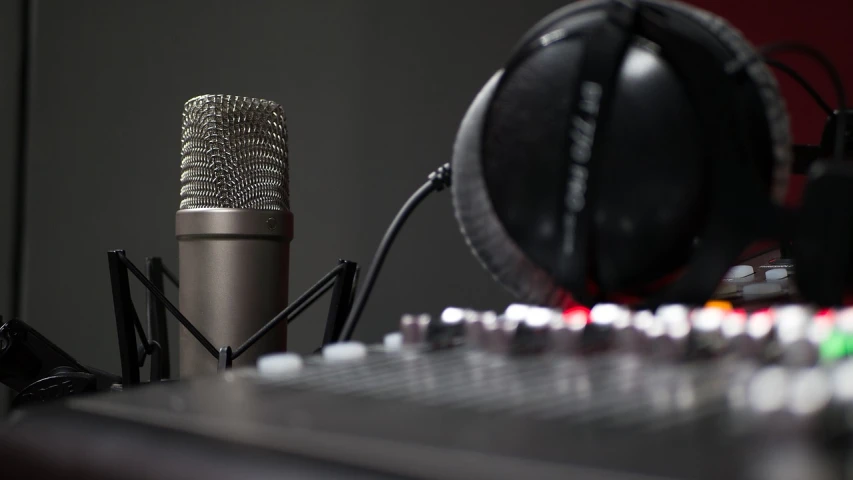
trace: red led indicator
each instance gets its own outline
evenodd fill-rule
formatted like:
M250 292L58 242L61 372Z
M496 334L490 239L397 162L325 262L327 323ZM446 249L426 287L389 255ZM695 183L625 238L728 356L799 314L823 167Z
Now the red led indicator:
M575 306L567 308L563 312L563 318L565 323L569 325L585 324L590 322L590 309L584 306Z
M734 309L726 313L726 319L737 320L742 323L745 323L747 319L747 312L743 309Z
M762 309L756 311L751 314L750 319L754 322L760 322L766 324L773 324L773 317L771 309Z
M830 309L825 309L818 311L815 315L813 320L821 322L833 323L835 319L834 316L834 312Z

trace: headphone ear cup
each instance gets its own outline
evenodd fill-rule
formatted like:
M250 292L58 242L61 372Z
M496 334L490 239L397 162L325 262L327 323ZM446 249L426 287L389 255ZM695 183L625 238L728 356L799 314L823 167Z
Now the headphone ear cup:
M454 145L452 159L452 176L451 191L455 214L463 237L474 255L495 280L517 297L537 304L562 305L568 300L566 292L555 284L550 275L530 261L508 234L495 214L484 179L481 154L482 146L483 123L503 71L499 71L491 77L475 98L462 121Z
M789 120L784 99L781 94L775 77L763 62L757 61L751 63L744 71L757 90L762 108L764 116L758 114L748 119L749 125L767 124L771 151L764 155L769 163L771 199L777 204L783 205L787 193L789 177L793 164ZM642 0L647 4L665 8L681 14L699 25L716 38L731 54L733 59L753 58L758 55L755 49L740 31L723 18L702 9L685 4L666 0ZM750 132L748 136L755 136L757 132Z
M853 165L846 163L827 162L814 165L810 173L797 219L793 248L797 284L800 292L805 299L823 306L839 306L843 304L846 286L851 283L853 271L851 250L853 246L853 200Z

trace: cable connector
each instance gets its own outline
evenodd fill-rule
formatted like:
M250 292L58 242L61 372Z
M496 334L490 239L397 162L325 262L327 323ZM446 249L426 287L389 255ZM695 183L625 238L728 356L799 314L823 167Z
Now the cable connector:
M450 163L445 163L429 175L429 179L435 192L441 191L451 185L452 173Z

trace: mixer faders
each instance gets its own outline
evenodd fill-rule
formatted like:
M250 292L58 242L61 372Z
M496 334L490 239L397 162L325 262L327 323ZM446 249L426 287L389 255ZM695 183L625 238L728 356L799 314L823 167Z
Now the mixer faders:
M705 389L702 395L719 396L727 417L754 427L761 416L775 422L784 417L791 425L818 427L821 433L846 433L846 412L853 407L853 308L832 310L794 304L752 311L733 308L725 302L711 302L706 306L692 309L682 305L664 305L653 311L643 310L635 311L616 304L600 304L588 309L581 306L562 310L518 304L510 305L504 312L480 311L450 307L434 318L424 315L403 315L400 327L403 341L401 348L416 351L423 355L454 348L468 356L523 362L536 358L541 364L578 363L587 366L610 362L638 361L644 371L636 372L639 379L650 379L662 372L685 379L703 370L714 377L715 387ZM813 420L827 415L834 419L831 425ZM682 399L700 394L677 386L682 389ZM668 396L666 389L650 395ZM613 375L612 371L600 370L599 375Z
M718 359L726 356L804 367L835 361L853 354L853 309L835 310L818 310L802 305L789 305L749 312L741 309L733 309L720 301L705 307L691 309L681 305L664 305L654 312L647 310L635 311L613 304L600 304L590 309L579 307L562 310L516 304L511 305L501 314L453 308L446 308L439 317L431 318L427 315L404 315L400 321L404 344L411 345L423 344L435 349L464 345L468 348L496 354L528 354L587 355L606 351L628 353L676 361L696 359Z

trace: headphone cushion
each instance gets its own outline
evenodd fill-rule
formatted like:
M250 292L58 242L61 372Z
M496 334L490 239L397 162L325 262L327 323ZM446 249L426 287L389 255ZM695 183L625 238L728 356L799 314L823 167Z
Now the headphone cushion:
M481 135L485 114L503 72L496 72L484 86L473 101L461 123L453 149L451 191L455 214L465 241L481 264L497 282L517 297L536 304L551 305L564 305L570 298L568 292L556 285L549 274L529 260L527 256L510 237L499 220L492 206L484 179L481 158Z

